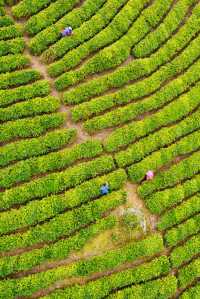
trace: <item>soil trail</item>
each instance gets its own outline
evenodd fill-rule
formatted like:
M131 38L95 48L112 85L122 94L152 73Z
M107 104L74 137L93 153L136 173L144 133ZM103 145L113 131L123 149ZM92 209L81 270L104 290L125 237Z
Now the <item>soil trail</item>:
M137 185L132 183L130 181L126 183L125 188L125 189L127 193L128 200L128 204L130 207L139 209L144 215L146 219L147 223L148 226L151 231L156 231L157 221L158 223L158 218L157 216L150 213L148 209L147 209L143 200L139 198L139 196L137 192Z

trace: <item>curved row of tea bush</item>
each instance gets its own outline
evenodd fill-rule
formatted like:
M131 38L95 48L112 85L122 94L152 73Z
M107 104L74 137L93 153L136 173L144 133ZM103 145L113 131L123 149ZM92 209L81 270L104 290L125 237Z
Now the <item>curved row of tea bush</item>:
M123 147L127 146L135 141L139 138L144 137L153 132L163 127L174 123L181 120L189 114L193 112L199 105L199 96L198 96L200 89L200 85L198 82L189 92L175 100L171 103L163 107L163 109L158 111L152 115L148 116L142 120L136 122L132 122L127 125L117 129L106 138L104 142L105 149L109 152L111 152L119 150Z
M133 21L137 18L144 6L148 1L146 0L141 1L137 1L129 0L114 17L110 24L103 29L97 34L97 29L92 19L86 23L79 30L81 34L82 41L86 41L79 46L75 48L73 47L71 51L69 51L59 60L51 64L48 68L48 72L52 77L56 77L66 71L76 66L80 63L82 59L86 58L94 52L114 42L126 33ZM84 34L84 26L87 26L87 35ZM91 23L92 30L89 30L87 23ZM91 34L93 31L95 34L92 38ZM89 33L90 39L87 38ZM51 61L54 59L50 56ZM69 43L71 50L71 43ZM46 61L45 56L44 59Z
M60 39L61 35L61 29L62 31L64 27L70 26L74 29L80 27L82 23L90 19L101 7L106 1L107 0L96 0L95 2L92 0L85 0L83 4L81 6L74 9L67 14L65 15L55 23L51 25L37 34L30 40L29 47L31 51L34 55L39 55L51 45L53 44Z
M103 298L111 293L116 290L120 290L120 288L128 287L133 284L138 284L146 281L152 279L159 277L169 272L170 266L168 259L165 255L160 257L155 259L148 263L143 264L136 267L132 269L125 270L117 273L112 274L109 276L103 277L94 281L88 283L82 286L78 285L73 286L67 288L63 290L58 290L49 295L45 296L44 299L57 298L69 298L73 299L77 298L82 299L87 296L98 299Z
M101 143L97 140L92 141L88 141L60 151L47 154L44 156L31 158L24 161L19 162L6 168L0 169L0 188L8 188L17 183L28 181L30 181L33 176L44 174L55 171L64 169L72 165L82 159L90 159L100 155L103 151Z
M109 24L109 23L121 8L128 0L108 0L100 10L89 20L83 23L79 28L75 29L73 35L67 38L63 38L53 45L42 54L42 60L45 62L52 62L56 59L61 57L70 50L78 46L84 42L91 38ZM54 72L52 72L52 73L54 77Z
M17 103L10 106L4 108L0 108L0 121L7 121L14 120L19 118L30 117L45 113L55 112L60 106L60 101L59 99L52 96L48 96L43 98L37 97L24 102Z
M98 52L98 53L91 58L77 70L65 73L58 78L55 82L56 89L60 91L64 89L69 86L79 82L86 78L89 75L98 73L118 66L128 58L130 54L131 47L144 37L153 27L157 25L164 15L169 8L172 1L155 0L153 4L148 8L144 10L138 18L133 24L127 33L120 39L111 45ZM152 14L155 17L151 18Z
M52 242L57 240L63 237L67 237L75 233L80 229L86 226L103 217L107 213L119 206L125 203L126 199L126 194L121 190L119 191L115 191L94 201L90 202L72 210L65 211L65 212L57 215L53 218L45 222L29 228L29 229L24 232L19 232L14 234L6 235L0 237L0 250L3 251L16 248L24 248L29 247L35 244L41 244L45 245L46 242Z
M17 187L9 189L4 192L0 194L1 201L0 202L0 209L6 209L10 207L15 204L21 204L29 201L35 198L41 198L50 194L55 194L77 185L78 185L88 179L93 178L99 175L105 174L115 169L115 165L112 157L108 155L105 155L88 162L84 162L79 164L60 172L49 174L43 177L34 180Z
M42 136L29 139L22 140L10 143L1 147L0 150L0 167L4 167L10 164L10 163L22 160L33 157L35 157L49 153L49 152L57 150L70 143L76 136L76 129L61 129L59 130L51 131Z
M25 31L30 35L34 35L50 25L51 25L61 17L71 10L74 6L75 5L79 3L79 1L77 0L68 0L67 2L64 0L56 0L56 1L43 10L37 14L29 18L24 27ZM41 3L40 0L37 1Z
M198 4L193 13L187 21L173 37L156 52L148 58L144 59L133 60L125 66L120 67L120 68L113 72L99 77L89 81L81 84L74 88L64 93L64 102L71 104L75 104L80 103L87 100L93 96L99 95L104 92L110 88L115 87L120 87L132 80L138 79L144 76L148 76L159 68L159 67L168 62L179 52L192 41L195 37L199 31L200 18L199 17L200 6ZM71 74L69 71L69 77ZM106 59L104 63L106 63Z
M87 181L77 186L73 189L68 190L63 194L54 195L43 198L39 201L37 199L32 201L26 205L21 207L17 209L14 209L1 213L0 224L0 235L33 225L49 219L58 214L65 211L67 209L71 209L79 206L84 203L87 203L101 196L100 191L100 187L105 181L109 183L110 191L118 190L118 189L122 188L127 178L124 170L120 169L105 175L95 178Z
M45 114L40 116L36 116L32 118L20 119L14 121L6 122L0 125L1 134L0 135L0 142L6 142L11 141L16 138L34 137L43 134L48 130L51 129L56 128L64 124L66 116L65 113L61 113L57 112L59 113Z
M149 169L153 170L155 173L159 171L163 166L168 164L174 160L175 158L190 154L195 151L198 151L200 148L200 130L198 130L180 139L176 142L167 147L166 147L154 152L142 160L142 161L132 165L128 168L128 172L130 177L133 182L137 182L138 183L144 179L146 174Z
M100 272L112 269L119 266L124 263L133 261L143 257L152 256L159 253L163 250L163 241L160 235L155 234L155 235L150 236L143 240L139 241L133 241L126 245L121 248L114 249L99 256L94 257L89 260L85 261L79 261L71 265L62 267L33 275L35 282L37 281L38 285L42 274L43 278L48 276L51 271L51 277L61 272L62 268L65 272L65 277L67 278L92 275L91 274L96 272ZM1 269L0 272L0 276L3 277L15 272L23 271L32 268L35 263L34 259L34 255L32 255L32 260L29 253L29 259L24 258L24 259L15 256L2 258L0 260ZM24 288L30 286L31 276L29 279L25 279ZM44 288L48 286L44 282L42 287ZM49 282L47 278L48 284Z
M200 176L196 175L189 180L187 180L181 184L175 186L175 187L163 190L163 191L156 192L156 193L147 198L147 205L150 210L154 213L157 214L161 214L164 210L180 203L185 198L187 198L191 196L200 191Z

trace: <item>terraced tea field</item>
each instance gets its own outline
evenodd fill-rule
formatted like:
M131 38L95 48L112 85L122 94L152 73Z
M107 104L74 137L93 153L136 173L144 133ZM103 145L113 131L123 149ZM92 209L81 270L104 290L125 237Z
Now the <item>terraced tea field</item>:
M195 0L0 0L0 209L0 298L89 299L200 299L200 45L200 2Z

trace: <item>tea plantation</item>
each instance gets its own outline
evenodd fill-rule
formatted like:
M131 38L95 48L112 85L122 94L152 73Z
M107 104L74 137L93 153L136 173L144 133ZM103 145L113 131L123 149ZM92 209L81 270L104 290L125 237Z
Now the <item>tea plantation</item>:
M0 0L0 299L16 298L71 299L200 299L200 1L193 0Z

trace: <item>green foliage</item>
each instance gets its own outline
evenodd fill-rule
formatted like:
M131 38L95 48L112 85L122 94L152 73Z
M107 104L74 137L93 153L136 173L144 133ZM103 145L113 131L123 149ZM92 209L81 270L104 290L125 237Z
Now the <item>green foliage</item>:
M168 246L174 246L181 241L191 236L200 232L200 215L197 215L193 217L173 228L167 231L165 235L165 240Z
M0 75L0 89L6 89L10 87L14 87L29 83L41 78L41 75L39 71L30 69L26 69L28 70L22 70L9 73L3 74Z
M82 159L86 159L93 158L101 154L103 150L100 142L96 140L92 141L89 140L84 143L76 145L74 147L57 152L50 153L44 156L31 158L24 161L21 161L4 169L0 169L0 188L8 188L15 184L22 182L31 180L31 177L63 169L70 166L76 162Z
M160 252L163 248L162 237L159 235L152 235L146 239L136 242L135 241L123 247L123 252L121 248L110 251L100 256L94 257L89 260L85 261L79 261L71 266L71 265L56 269L50 271L54 276L56 272L61 272L62 268L66 274L66 278L83 276L87 276L93 273L112 269L124 263L128 262L132 262L137 259L143 257L151 256ZM0 271L0 276L2 277L14 272L18 272L20 270L27 270L32 266L30 256L34 259L34 256L29 254L29 260L25 255L23 260L22 257L20 263L18 257L18 262L16 265L16 257L4 258L0 259L0 263L2 271ZM37 278L39 287L41 287L39 283L41 277L41 273L34 275L35 282ZM26 288L29 289L30 283L26 278ZM49 276L48 270L46 273L42 273L43 276ZM43 288L47 286L43 284ZM30 276L30 281L32 279ZM32 263L34 264L34 260ZM24 286L25 289L25 283Z
M78 185L86 180L93 178L99 175L107 173L115 169L115 165L113 160L111 156L105 155L88 162L84 162L73 167L57 173L53 173L37 179L30 182L14 188L6 190L7 191L1 194L0 207L4 209L8 208L14 204L19 204L27 202L35 198L41 198L50 194L55 194L77 185Z
M26 205L22 206L18 209L14 209L7 211L1 213L0 224L0 235L25 227L36 224L42 221L49 219L58 214L68 209L76 207L100 197L100 188L106 180L109 184L111 191L117 190L123 187L123 185L126 180L126 175L125 171L120 169L106 175L92 179L81 184L77 186L73 189L68 190L63 194L54 195L44 198L39 201L37 199L32 201Z
M125 167L141 160L153 152L157 150L175 142L180 138L200 128L200 111L196 111L179 122L169 127L163 128L143 138L131 145L126 149L115 154L115 159L119 167ZM159 208L156 210L152 210L150 206L149 207L154 213L158 213L159 209L162 209L162 205L159 205ZM157 197L155 193L153 196ZM154 200L152 198L152 205ZM155 208L156 209L156 205Z
M73 8L73 6L79 2L78 0L68 0L67 2L64 0L57 0L45 9L38 13L38 14L34 15L29 19L25 25L25 31L29 33L28 34L32 36L39 32L43 29L54 23L61 17L64 15ZM38 0L39 5L42 5L41 0Z
M23 0L19 2L19 3L12 7L12 13L16 18L27 17L31 16L34 14L35 14L56 0Z
M0 237L0 251L6 251L10 249L18 248L29 247L35 244L48 242L57 240L61 237L66 237L70 236L75 233L80 229L89 225L100 219L107 213L113 210L126 202L126 194L121 190L119 191L115 191L94 201L90 202L75 209L67 211L61 214L56 215L56 216L48 221L29 228L27 231L21 233L19 232L15 234L11 235L5 235Z
M179 28L180 24L184 18L190 7L192 5L198 2L199 1L193 0L183 0L177 2L160 25L155 29L156 30L151 32L141 41L132 49L132 52L135 57L140 58L149 55L160 47L166 40L170 38L173 33Z
M107 297L109 299L122 299L126 298L143 299L165 299L170 298L176 293L177 285L177 281L176 277L171 275L164 278L159 279L148 282L138 285L126 288L120 291L116 292L112 294Z
M4 90L0 90L0 99L1 97L0 107L4 107L10 104L21 101L31 99L36 97L40 97L48 95L50 92L50 85L48 81L46 80L40 80L42 81L37 81L31 84L23 86L16 88Z
M30 40L29 47L30 49L33 54L38 55L48 48L48 46L54 43L58 40L59 40L61 31L64 27L70 26L74 29L81 26L81 24L91 18L100 8L106 1L107 0L97 0L95 1L91 0L87 0L79 7L75 8L52 25L48 27L40 32L34 37Z
M186 201L185 201L176 207L173 208L162 215L159 221L158 225L158 229L163 230L165 230L174 225L178 224L197 213L200 212L200 194L197 194L197 195L190 198Z
M172 252L171 251L170 259L173 267L178 267L184 263L189 261L190 260L196 255L200 253L200 235L196 235L198 236L194 236L188 240L181 246L174 248Z
M28 57L21 54L15 54L13 55L9 55L1 57L0 58L0 73L3 73L13 71L19 69L21 69L30 64L29 58ZM6 76L8 77L7 74ZM5 79L5 76L4 77Z
M48 68L48 72L53 78L72 68L76 66L80 63L82 59L86 57L92 53L114 42L127 32L130 26L137 17L145 5L149 1L145 0L139 0L135 1L133 0L129 0L121 9L115 16L111 21L108 26L99 31L99 26L103 24L102 21L99 25L94 24L99 22L98 16L96 15L87 22L84 23L79 29L75 30L75 34L79 36L79 42L80 46L73 48L74 42L74 38L72 45L68 43L68 49L73 49L67 53L58 61L52 64ZM111 9L106 7L110 4L108 3L99 11L98 15L102 16L103 20L105 18L104 11L109 16L110 11L107 11ZM113 14L117 11L113 6L111 11ZM60 49L62 55L66 50L65 48ZM47 59L52 61L55 57L51 56ZM108 18L103 21L108 22L110 18L106 17ZM46 59L45 53L43 54L44 60ZM46 52L46 53L50 53L51 49ZM121 4L116 2L117 5ZM91 38L88 40L88 36ZM58 51L57 55L59 55Z
M178 274L178 279L179 287L184 288L188 285L192 283L193 281L198 279L200 276L200 258L197 258L197 259L193 261L188 265L180 269L179 273Z
M22 29L20 25L8 25L10 26L0 27L0 40L4 40L3 41L8 39L12 39L17 37L21 37L22 35Z
M52 244L46 245L39 249L34 249L28 252L23 253L19 256L14 256L4 257L0 259L1 270L0 271L2 277L7 275L10 273L22 271L30 269L35 266L39 265L46 261L51 261L60 260L68 257L70 253L75 250L79 250L90 240L98 234L105 230L113 228L116 224L116 220L115 216L109 216L99 220L93 224L91 224L85 228L80 229L76 234L69 237L65 239L62 239ZM30 282L30 281L25 279L27 288ZM21 245L16 242L15 245ZM41 277L40 274L37 276Z
M88 283L82 286L78 285L73 286L65 289L56 291L44 297L45 299L64 298L68 298L73 299L77 298L81 299L86 298L92 298L99 299L109 295L112 291L128 286L132 284L136 284L158 277L162 274L164 274L168 272L170 268L169 262L166 256L162 256L155 259L148 263L143 264L134 268L119 272L96 280Z
M198 29L200 25L200 21L199 16L200 6L198 5L193 11L192 15L180 30L168 40L168 42L156 52L148 58L144 59L134 60L130 63L125 66L120 67L120 68L113 72L92 80L88 82L81 84L73 89L64 93L64 101L71 104L75 104L80 103L87 100L93 96L99 95L107 90L112 87L120 87L131 80L135 80L151 74L153 72L160 66L168 62L182 49L197 35ZM76 80L75 75L77 73L67 72L69 77L74 76L74 80ZM109 55L112 62L112 57L118 56L114 52ZM78 69L78 72L81 72L85 74L82 67ZM118 44L117 49L122 49L122 46ZM131 35L134 39L135 35L135 31ZM161 5L161 1L155 3L158 3ZM109 47L104 49L105 52ZM89 68L88 64L85 66ZM97 54L100 55L101 51ZM111 45L114 46L115 44Z
M25 42L23 38L13 38L15 39L4 41L0 41L0 57L9 54L13 54L22 53L25 47Z
M181 294L180 299L196 299L200 297L200 285L197 281L197 284L195 286L188 289Z
M54 113L47 115L38 116L31 118L21 119L4 123L0 126L0 132L1 130L0 138L0 142L7 142L13 140L14 138L18 138L33 137L39 136L44 133L49 129L57 128L57 127L61 126L64 122L66 117L65 113Z
M147 181L142 184L138 189L138 191L141 197L144 198L156 191L161 190L168 187L171 187L180 182L192 177L193 176L199 172L199 168L200 166L198 162L200 158L200 152L196 152L187 158L174 165L170 168L164 172L160 172L152 181Z
M89 20L81 25L80 28L75 29L73 35L67 38L63 38L54 45L44 52L42 55L43 60L48 63L53 61L58 58L62 57L68 50L72 49L91 38L109 24L109 23L118 11L127 0L108 0L100 10ZM50 74L54 74L54 72L50 72Z
M59 77L55 82L55 86L59 91L84 79L89 75L107 70L115 67L119 65L125 61L130 55L131 47L135 44L152 29L152 27L156 26L165 13L169 8L172 0L167 1L161 0L154 3L142 12L138 19L133 24L127 33L120 39L111 45L98 52L98 53L88 60L86 64L81 65L81 66L78 70L74 71L67 72Z
M155 193L148 197L146 202L148 207L153 213L157 213L159 214L163 212L166 209L181 202L182 202L182 200L191 196L200 191L200 175L195 175L197 176L192 177L192 179L186 181L181 184L175 186L175 187L163 190Z
M183 138L169 146L164 148L162 148L158 151L156 151L151 154L138 163L132 165L128 168L128 172L130 177L133 182L137 182L138 183L145 178L146 172L150 169L155 172L158 171L165 165L166 165L171 162L177 157L189 154L200 149L200 130L192 133Z
M12 17L7 16L3 16L1 17L0 18L0 27L4 27L7 26L15 24L14 23L14 21L10 18Z
M189 88L191 86L200 79L200 62L195 63L181 76L173 80L168 84L163 87L156 93L141 101L136 102L132 100L137 99L137 95L140 93L140 97L147 96L149 91L152 92L152 86L154 90L161 87L165 79L168 80L179 74L189 67L199 56L199 52L191 50L196 48L200 41L200 38L190 44L190 46L183 51L181 55L175 58L172 62L167 65L162 67L150 77L150 80L143 80L138 82L138 85L134 84L127 87L114 94L107 95L103 97L103 103L108 99L108 104L104 105L100 105L97 101L101 101L101 97L91 103L93 110L97 102L95 113L99 113L97 108L100 107L100 112L104 111L106 105L115 107L117 105L124 104L130 101L133 101L131 104L121 107L115 109L102 115L98 116L86 121L83 126L88 133L94 133L103 129L123 124L134 119L139 116L145 113L154 111L162 107L178 97L184 92L186 92ZM86 117L91 111L87 108L90 108L90 104L84 103L75 107L72 113L73 117L78 118L81 114L81 107L86 109ZM78 113L74 113L74 110L78 111ZM194 52L194 56L190 54ZM150 86L151 81L152 81L152 85Z
M59 99L52 96L47 96L49 97L41 98L35 98L21 103L17 103L10 106L4 108L0 108L0 120L3 121L14 120L19 118L26 117L35 116L39 114L54 112L60 107L60 101Z
M186 94L175 100L171 103L167 105L162 109L151 115L142 120L135 122L133 122L127 125L117 129L106 138L104 142L106 150L110 152L119 150L121 148L135 141L140 137L144 137L158 129L173 123L184 118L198 106L198 102L200 102L198 94L200 90L200 85L199 83L194 87Z
M59 130L55 130L51 132L48 132L44 135L40 137L23 140L14 142L1 147L0 150L0 166L7 166L9 163L41 155L46 154L54 150L58 150L69 143L75 138L76 134L76 129L61 129Z

